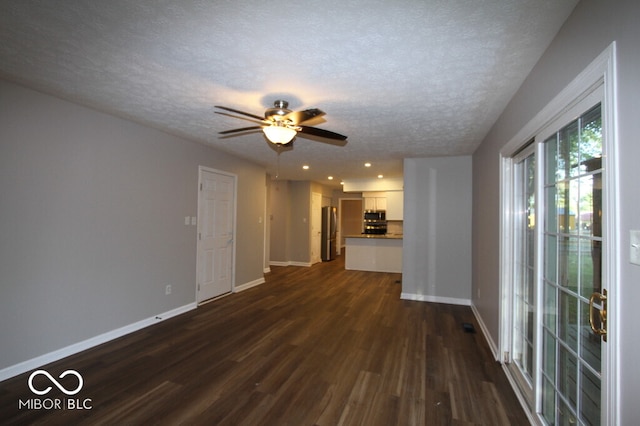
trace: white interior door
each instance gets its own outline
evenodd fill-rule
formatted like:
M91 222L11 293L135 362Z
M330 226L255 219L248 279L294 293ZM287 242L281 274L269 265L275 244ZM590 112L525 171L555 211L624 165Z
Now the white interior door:
M201 167L198 206L198 225L197 274L198 278L197 291L197 299L199 303L232 291L233 287L235 242L234 240L235 204L235 176L212 171Z

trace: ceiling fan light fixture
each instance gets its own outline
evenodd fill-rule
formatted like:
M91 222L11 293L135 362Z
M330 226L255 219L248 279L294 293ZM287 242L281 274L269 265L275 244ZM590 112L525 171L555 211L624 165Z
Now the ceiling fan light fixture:
M269 141L275 144L279 144L283 145L289 143L297 134L296 130L288 127L272 125L263 128L263 132Z
M262 129L265 136L271 143L278 145L288 145L296 136L298 132L306 135L315 136L321 138L342 141L346 141L347 136L326 130L302 124L314 118L325 116L324 112L316 108L312 108L301 111L292 111L288 109L288 102L281 100L276 100L272 108L268 108L265 112L264 117L223 106L216 105L215 108L221 109L226 112L215 111L215 113L245 120L252 122L253 126L234 129L219 132L219 134L228 135ZM239 114L240 116L233 115L228 113Z

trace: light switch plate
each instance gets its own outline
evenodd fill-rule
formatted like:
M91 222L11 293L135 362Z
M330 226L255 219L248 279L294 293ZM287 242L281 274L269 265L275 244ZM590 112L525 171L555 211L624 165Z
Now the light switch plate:
M633 264L640 265L640 230L630 230L630 262Z

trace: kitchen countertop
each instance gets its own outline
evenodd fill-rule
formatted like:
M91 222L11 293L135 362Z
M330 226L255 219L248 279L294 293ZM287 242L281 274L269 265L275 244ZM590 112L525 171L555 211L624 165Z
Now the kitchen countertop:
M351 235L346 235L345 238L354 238L375 239L403 239L403 234L353 234Z

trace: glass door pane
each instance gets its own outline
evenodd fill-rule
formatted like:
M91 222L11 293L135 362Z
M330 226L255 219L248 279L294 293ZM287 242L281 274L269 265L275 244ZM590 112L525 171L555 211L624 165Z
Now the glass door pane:
M543 277L542 370L542 415L549 424L600 424L601 376L601 339L591 331L589 324L589 299L591 294L602 289L602 148L601 108L599 104L544 141L545 163L544 182Z
M512 304L513 308L511 348L510 348L512 363L511 368L523 393L528 396L529 402L533 408L533 383L535 352L534 336L536 304L535 295L536 284L535 263L536 259L535 252L536 220L535 214L536 204L535 192L536 186L536 166L534 145L520 154L514 161L514 239L513 243L514 257Z

